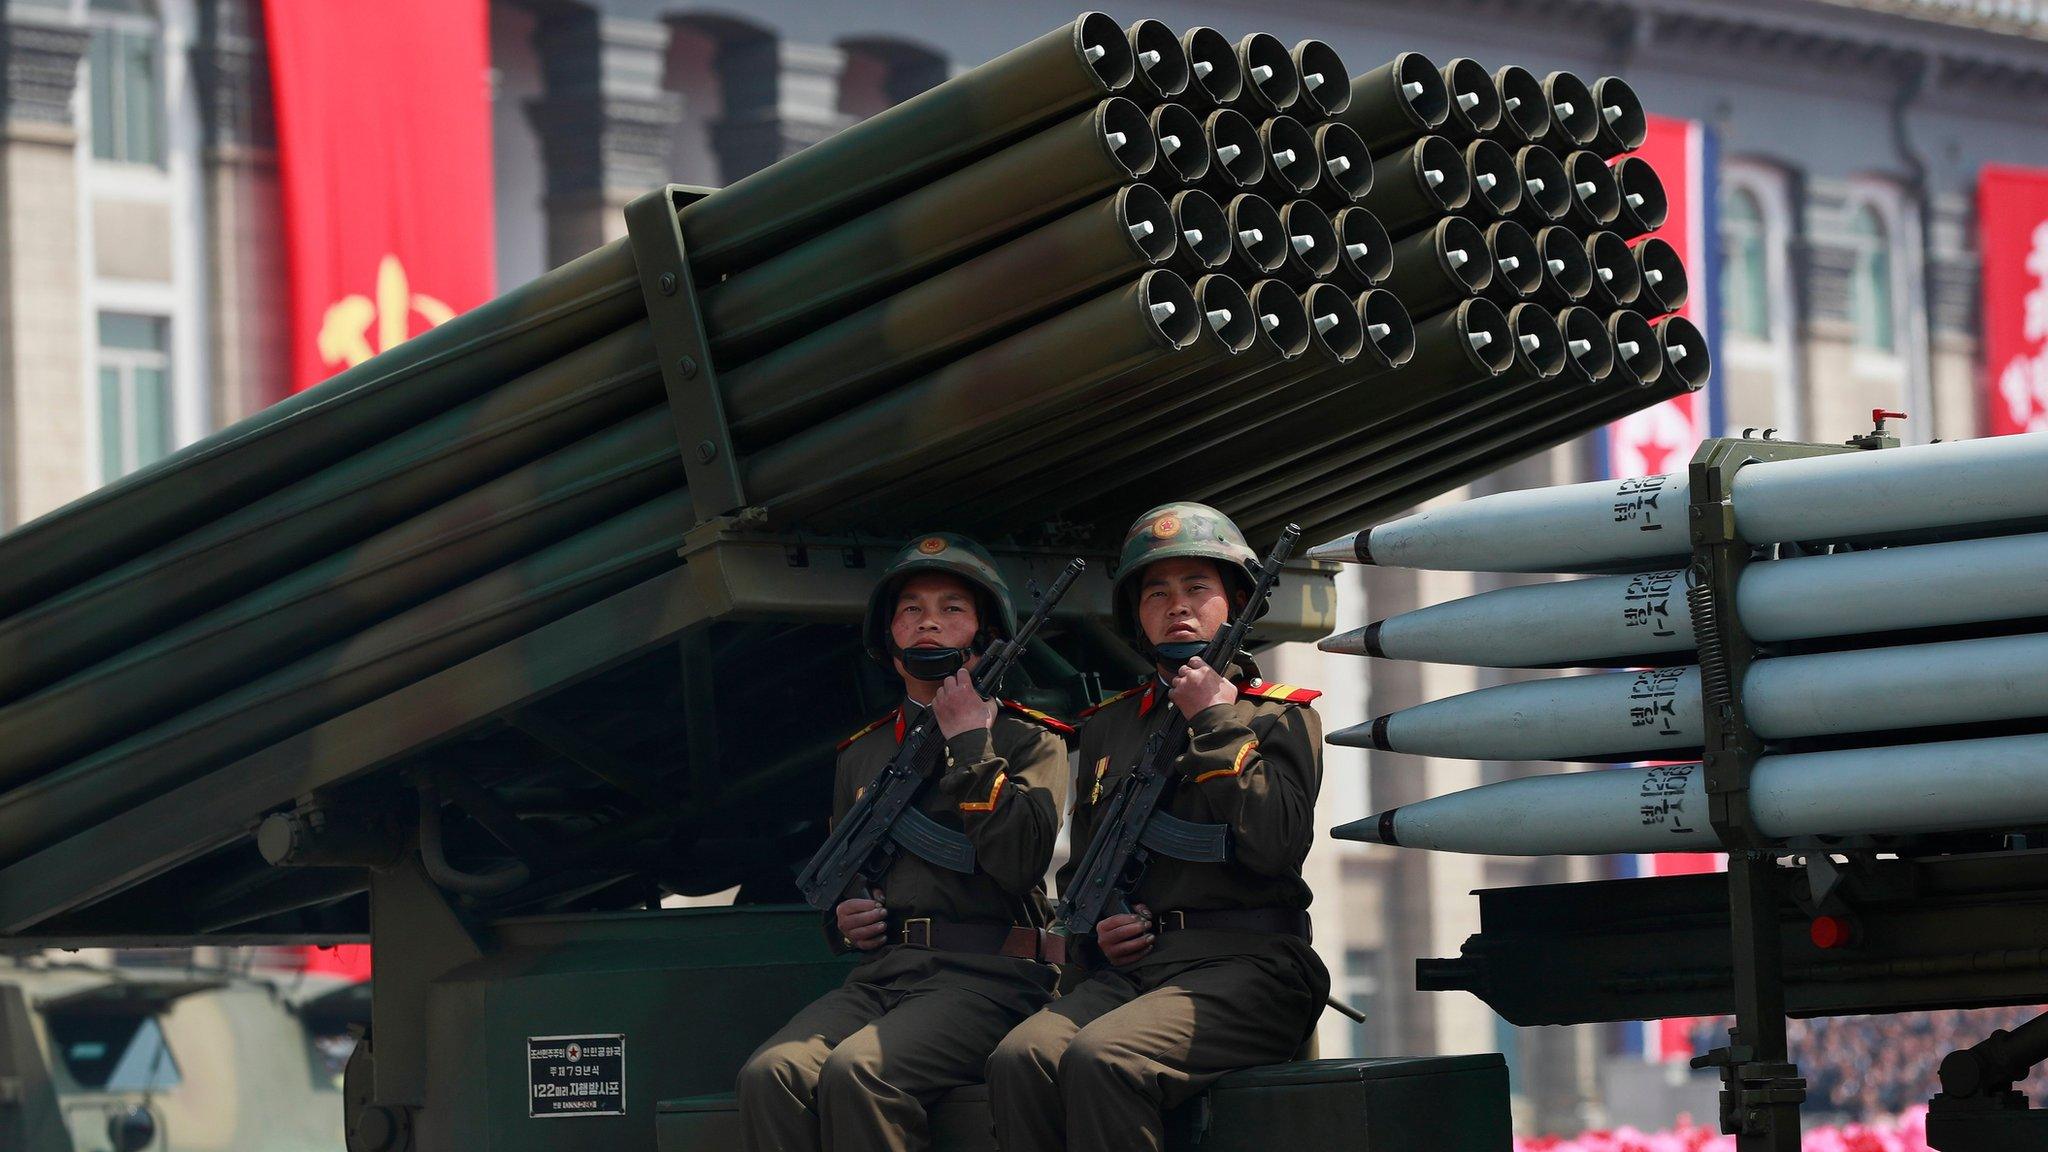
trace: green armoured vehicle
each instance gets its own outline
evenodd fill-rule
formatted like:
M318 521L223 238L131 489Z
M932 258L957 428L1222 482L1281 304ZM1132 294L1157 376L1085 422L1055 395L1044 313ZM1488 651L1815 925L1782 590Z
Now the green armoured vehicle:
M0 934L8 947L371 941L377 965L370 1028L349 1059L342 1108L354 1152L731 1148L731 1084L750 1049L842 973L791 879L823 835L834 744L891 703L897 690L862 653L858 625L874 569L917 531L957 529L990 543L1012 589L1047 581L1075 554L1090 566L1005 691L1038 708L1068 715L1148 672L1113 629L1113 549L1134 512L1176 498L1217 505L1263 550L1290 520L1322 540L1702 383L1707 357L1684 321L1577 309L1571 359L1552 313L1469 299L1412 326L1395 292L1342 278L1388 274L1238 228L1190 183L1220 155L1132 81L1225 91L1236 57L1207 29L1180 38L1092 14L715 194L671 185L628 205L626 237L0 539ZM1182 1142L1207 1148L1507 1149L1506 1071L1498 1055L1296 1063L1231 1076L1173 1118ZM1334 568L1302 562L1288 569L1254 643L1314 640L1333 626ZM1359 81L1396 135L1444 118L1437 71L1410 54ZM942 1148L987 1147L986 1115L970 1089L937 1107ZM1311 126L1335 114L1337 85L1299 113ZM1370 181L1333 179L1318 195L1356 200ZM664 898L725 894L723 907L664 908ZM1322 211L1306 197L1286 206L1296 222Z

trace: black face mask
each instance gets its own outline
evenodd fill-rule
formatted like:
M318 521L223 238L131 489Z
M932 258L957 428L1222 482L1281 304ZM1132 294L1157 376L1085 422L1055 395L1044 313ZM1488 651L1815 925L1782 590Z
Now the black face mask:
M969 648L919 647L906 649L897 649L895 653L907 674L921 681L932 682L943 681L962 669L970 652Z
M1184 641L1158 644L1152 645L1155 655L1159 661L1177 669L1201 654L1208 645L1208 641Z

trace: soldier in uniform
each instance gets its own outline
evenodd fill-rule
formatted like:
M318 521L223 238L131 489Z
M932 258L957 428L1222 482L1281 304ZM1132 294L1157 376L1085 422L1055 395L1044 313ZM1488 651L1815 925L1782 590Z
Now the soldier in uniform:
M1116 573L1115 606L1121 623L1156 669L1153 677L1084 713L1069 860L1058 878L1064 892L1096 827L1096 806L1132 767L1163 709L1177 709L1189 721L1189 747L1173 767L1180 778L1161 807L1185 820L1228 825L1232 854L1224 863L1192 863L1154 855L1131 896L1132 910L1097 923L1087 978L1011 1032L992 1055L987 1071L998 1142L1005 1152L1104 1152L1164 1147L1162 1114L1232 1069L1292 1059L1308 1037L1328 994L1329 975L1309 945L1309 889L1302 878L1320 780L1321 726L1308 689L1265 682L1247 655L1219 671L1193 657L1247 599L1257 559L1231 520L1207 505L1166 504L1140 517L1127 536Z
M754 1151L921 1149L929 1146L925 1108L947 1089L980 1081L988 1054L1009 1029L1052 999L1063 940L1046 932L1050 911L1044 888L1068 780L1067 725L1016 703L982 700L966 671L991 641L1014 634L1016 619L1009 592L986 551L965 537L939 532L922 537L892 560L870 598L863 634L870 655L892 667L903 683L904 702L840 744L832 808L835 824L892 756L915 713L931 708L946 742L943 760L915 802L927 816L964 833L974 847L975 871L965 875L901 851L867 897L845 899L827 916L826 931L834 951L863 954L842 985L805 1008L749 1058L738 1076L737 1094L746 1147Z

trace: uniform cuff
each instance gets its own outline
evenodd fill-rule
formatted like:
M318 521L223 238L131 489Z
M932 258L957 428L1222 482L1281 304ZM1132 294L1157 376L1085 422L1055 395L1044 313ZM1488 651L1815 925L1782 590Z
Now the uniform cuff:
M946 746L950 769L964 769L994 757L990 728L973 728L947 739Z

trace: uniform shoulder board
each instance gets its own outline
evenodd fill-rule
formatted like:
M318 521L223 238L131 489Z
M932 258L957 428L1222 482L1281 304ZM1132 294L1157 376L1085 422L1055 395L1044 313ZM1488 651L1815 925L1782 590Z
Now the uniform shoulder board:
M1010 699L1002 699L998 702L1007 710L1024 718L1034 722L1061 736L1071 736L1076 732L1072 726L1045 712L1034 709Z
M1148 687L1150 683L1142 683L1133 687L1109 697L1095 705L1085 709L1078 713L1077 718L1084 720L1120 701L1142 694Z
M1323 694L1318 690L1287 684L1263 680L1240 690L1240 697L1263 699L1292 704L1309 704Z
M883 726L894 722L901 708L892 710L861 728L840 742L837 746L837 751L843 751L863 737Z

